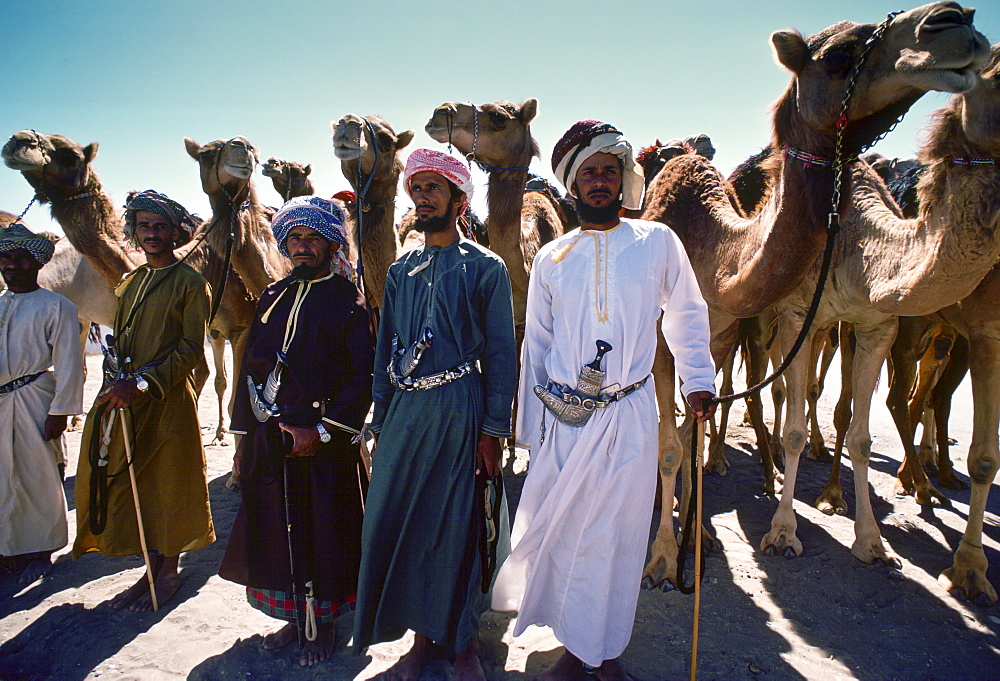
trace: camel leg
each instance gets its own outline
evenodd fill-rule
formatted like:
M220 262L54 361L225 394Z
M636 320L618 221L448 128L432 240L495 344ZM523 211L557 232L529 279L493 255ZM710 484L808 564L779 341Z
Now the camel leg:
M665 589L679 584L677 572L677 558L679 549L675 532L673 513L677 474L684 453L674 414L675 402L674 362L661 336L657 333L657 348L652 371L659 412L659 472L661 484L661 512L659 525L651 549L651 557L643 572L642 584L644 588L661 587Z
M783 476L776 468L770 445L771 436L765 423L761 398L759 390L746 398L747 412L756 435L757 447L760 453L764 477L764 491L768 494L780 493ZM744 352L747 381L747 386L754 386L765 378L767 367L767 353L757 319L741 320L741 345Z
M970 321L969 356L976 360L970 364L974 411L973 433L968 456L968 467L972 485L967 526L955 555L952 567L946 569L938 580L948 591L957 590L967 598L992 604L997 601L997 593L986 577L988 562L982 547L983 520L990 488L1000 465L1000 440L997 433L1000 428L1000 319L996 319L996 297L987 295L990 287L982 285L962 304ZM981 295L987 300L977 300Z
M917 457L926 471L934 472L937 468L937 456L935 451L937 439L936 428L936 416L935 411L931 404L927 403L920 418L920 422L922 429L920 446L917 450Z
M900 439L904 454L903 461L897 472L896 494L913 494L915 490L913 481L909 471L916 454L913 445L913 434L907 402L913 388L917 369L917 360L908 338L893 344L889 352L889 388L886 403Z
M967 485L955 475L949 452L949 443L948 422L950 415L953 394L965 376L969 368L969 341L959 335L952 349L950 357L932 391L931 403L935 420L934 429L937 440L937 456L938 484L942 487L953 489L964 489Z
M212 350L215 373L214 387L217 396L218 408L218 424L214 440L209 444L224 446L228 444L226 437L228 433L225 394L227 387L227 374L225 366L225 339L217 332L210 332L210 343Z
M834 412L834 424L836 436L830 475L823 491L813 506L827 515L837 514L846 515L849 509L843 497L841 478L842 456L846 434L852 418L853 369L856 341L852 325L843 321L839 327L840 340L839 344L841 355L841 391Z
M774 422L769 446L772 457L775 462L783 462L785 458L785 445L782 436L782 423L786 398L787 377L783 375L771 383L771 393L774 417ZM782 361L782 355L772 349L771 356L771 369L775 371Z
M784 555L787 559L801 555L803 547L796 535L797 520L793 506L795 487L800 457L807 440L807 431L805 423L805 396L809 373L810 356L807 349L798 353L784 374L787 391L787 409L786 420L781 435L784 446L784 484L779 503L771 522L771 528L761 541L760 548L767 555ZM783 351L790 349L802 325L804 316L796 313L786 313L780 317L778 332Z
M810 444L807 458L814 461L831 462L831 456L827 448L820 428L818 416L818 401L822 391L821 375L825 375L827 368L822 366L820 362L825 361L827 354L826 350L831 332L835 333L838 325L834 323L813 336L811 346L810 367L811 371L808 394L808 418L810 425Z
M86 381L87 375L86 351L87 345L90 335L92 323L89 320L79 319L80 329L80 337L82 357L82 367L84 382ZM82 415L76 414L71 417L67 428L68 432L78 430L82 427L83 419ZM59 462L65 464L64 460Z
M957 334L953 328L947 325L936 325L934 338L919 362L916 382L910 394L908 409L912 438L918 423L923 423L924 429L920 448L917 452L917 459L925 469L937 467L933 457L934 423L933 410L930 406L928 397L946 367ZM925 442L931 446L925 448Z
M242 361L248 338L249 329L241 329L232 333L230 338L230 342L233 359L233 374L236 380L242 379ZM226 489L234 492L240 489L239 479L235 471L235 462L234 469L225 484ZM228 417L231 418L236 397L237 390L232 390L228 410ZM239 433L234 435L236 449L238 448L242 437Z
M711 424L711 436L708 458L704 468L704 473L725 476L728 471L729 463L725 454L725 441L728 425L728 418L732 403L727 401L720 405L719 410L718 428L716 428L714 419ZM733 367L737 348L736 337L734 332L733 342L726 353L715 364L721 368L722 376L720 395L728 395L733 393Z
M897 329L897 319L893 317L883 322L868 326L856 326L857 344L852 370L853 374L853 390L854 414L846 436L846 445L852 462L857 503L855 523L855 540L850 552L858 559L869 564L877 560L895 567L901 567L900 559L885 549L872 508L869 488L868 471L871 449L869 421L871 403L881 367L892 345Z

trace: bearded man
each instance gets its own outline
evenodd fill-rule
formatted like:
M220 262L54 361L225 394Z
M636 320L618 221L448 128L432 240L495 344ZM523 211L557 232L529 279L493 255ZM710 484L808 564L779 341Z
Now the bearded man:
M142 549L130 473L132 467L150 558L147 575L109 601L112 608L146 612L154 607L149 584L151 575L158 605L164 604L182 585L177 569L180 553L200 548L215 541L207 489L205 457L198 418L194 370L203 359L211 296L207 280L176 256L173 250L189 242L199 221L168 196L149 190L131 194L125 208L125 233L132 245L142 250L147 262L126 275L115 291L118 302L113 334L105 361L105 383L86 420L76 478L77 534L73 549L74 559L94 550L110 556L137 555ZM128 463L125 436L132 451L132 464Z
M0 292L0 422L6 424L0 443L0 477L5 483L0 496L0 553L5 567L19 573L18 583L27 584L43 576L51 569L51 554L68 543L66 505L59 466L62 456L62 437L68 416L82 412L83 369L77 308L67 298L38 286L38 271L52 258L54 243L17 222L0 230L0 269L6 288Z
M499 611L518 611L515 636L533 624L549 625L567 651L539 680L574 679L587 672L604 681L628 678L618 661L631 636L656 486L658 450L658 412L650 373L656 348L657 318L663 313L661 330L674 356L686 397L698 419L707 419L715 407L702 408L702 399L713 397L715 369L710 354L707 308L681 242L665 224L618 218L621 208L639 209L644 183L628 142L615 127L592 120L576 123L554 147L552 171L576 199L581 226L544 246L536 256L529 285L520 382L517 432L531 452L531 466L522 491L512 534L514 549L498 575L492 606Z
M220 570L221 577L245 585L250 606L289 624L264 638L263 649L279 649L306 634L299 658L300 666L311 666L330 657L335 647L335 623L339 615L353 610L361 551L360 540L367 476L355 436L359 435L370 406L375 339L373 318L364 297L351 279L343 212L335 202L318 197L298 197L285 204L271 222L279 251L294 264L291 275L266 287L250 330L237 390L231 431L243 435L235 459L243 497Z
M511 289L506 269L500 257L459 235L458 221L473 190L467 166L450 155L421 148L410 155L404 170L404 186L414 202L418 229L424 232L426 244L397 260L388 271L379 330L373 387L374 406L372 430L378 433L362 539L363 550L354 639L358 653L371 644L400 638L408 629L416 633L413 648L388 672L387 679L414 681L435 657L454 654L458 679L484 679L478 655L479 618L488 606L490 552L482 549L487 544L484 499L487 477L499 475L500 438L508 437L516 369ZM505 506L492 513L500 560L509 546Z

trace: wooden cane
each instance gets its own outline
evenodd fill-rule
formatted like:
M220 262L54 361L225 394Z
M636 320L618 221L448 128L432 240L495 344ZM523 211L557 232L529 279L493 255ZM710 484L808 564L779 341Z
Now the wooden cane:
M694 586L694 606L690 674L690 681L695 681L696 677L699 633L700 603L700 592L702 561L702 495L703 487L702 482L705 426L705 422L699 422L695 425L697 429L696 462L697 468L696 487L695 535Z
M158 602L155 590L155 583L152 573L151 561L145 538L144 527L135 473L134 469L129 427L126 423L127 409L120 410L124 443L130 480L137 520L140 545L146 567L154 613L158 611Z

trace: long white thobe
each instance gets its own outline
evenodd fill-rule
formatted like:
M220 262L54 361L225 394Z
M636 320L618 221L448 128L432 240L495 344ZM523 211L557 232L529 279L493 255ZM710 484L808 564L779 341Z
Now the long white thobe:
M0 431L0 554L10 556L62 548L68 541L65 497L57 466L60 460L62 437L47 442L42 439L47 415L71 415L82 413L83 381L82 350L76 306L63 296L41 288L29 293L14 293L7 289L0 292L0 386L25 375L47 371L31 383L0 397L0 423L13 425Z
M516 432L518 443L531 449L531 462L512 530L513 551L499 572L493 594L493 609L519 612L515 636L533 624L548 625L568 651L594 667L621 654L631 636L656 487L658 447L658 416L652 379L637 391L595 414L582 428L565 425L548 413L532 389L551 380L575 387L582 366L594 360L598 338L614 347L604 358L604 387L630 385L650 374L656 347L656 320L663 309L662 332L674 356L685 394L700 390L712 391L715 372L709 349L710 336L707 309L682 244L673 232L660 223L627 219L609 231L573 231L541 248L535 259L529 285Z

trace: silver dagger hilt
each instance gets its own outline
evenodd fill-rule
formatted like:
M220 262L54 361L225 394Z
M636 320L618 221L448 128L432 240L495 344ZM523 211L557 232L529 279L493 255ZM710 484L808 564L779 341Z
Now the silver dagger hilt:
M276 352L277 358L275 366L269 374L265 382L262 398L268 403L272 405L276 404L276 398L281 385L281 376L283 368L286 366L287 358L282 352Z
M410 376L416 368L419 363L424 351L432 345L433 337L433 333L430 327L425 327L419 339L405 350L399 358L396 371L398 378L405 378Z
M601 362L605 354L606 354L614 348L607 342L602 340L596 340L597 353L595 359L589 364L582 367L578 380L577 388L576 392L582 396L594 398L599 396L605 375L605 373L601 368Z

